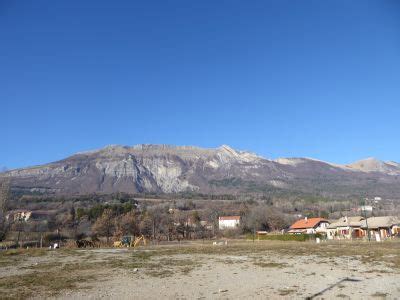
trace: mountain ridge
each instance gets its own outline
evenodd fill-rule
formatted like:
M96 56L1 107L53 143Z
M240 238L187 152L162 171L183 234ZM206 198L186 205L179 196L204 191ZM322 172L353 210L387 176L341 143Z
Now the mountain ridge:
M335 164L311 158L288 158L268 159L249 151L238 150L226 145L215 148L205 148L190 146L140 144L132 146L111 145L95 150L80 152L58 161L42 165L11 170L2 173L0 177L11 177L14 189L24 192L31 192L35 191L66 194L109 193L117 192L138 193L173 193L192 192L209 194L254 192L261 193L272 193L277 190L292 192L304 192L332 196L349 196L355 193L364 194L368 193L394 195L400 192L398 181L400 173L400 164L393 162L386 162L369 158L346 165Z

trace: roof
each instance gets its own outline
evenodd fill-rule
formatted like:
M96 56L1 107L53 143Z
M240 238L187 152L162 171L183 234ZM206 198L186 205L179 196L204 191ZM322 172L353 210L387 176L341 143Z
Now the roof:
M331 223L328 227L329 229L333 229L339 227L360 227L364 218L360 216L356 216L350 217L345 216Z
M320 222L328 222L328 220L321 218L310 218L306 219L301 219L295 222L290 228L293 229L297 229L312 228L316 227Z
M219 220L240 220L240 216L221 216L220 215Z
M373 217L367 218L367 222L365 221L366 220L362 221L361 227L366 228L366 226L368 221L368 228L379 228L390 227L394 225L400 224L400 219L396 217L390 216L382 216L380 217Z

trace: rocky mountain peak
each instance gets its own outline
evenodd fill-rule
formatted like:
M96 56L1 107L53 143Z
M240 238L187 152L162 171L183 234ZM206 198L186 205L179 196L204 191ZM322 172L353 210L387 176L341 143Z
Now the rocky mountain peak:
M258 160L267 160L262 157L250 152L246 151L242 151L236 150L231 147L227 145L223 145L216 149L218 154L217 154L221 159L222 160L231 160L241 162L254 162Z
M398 163L392 162L385 162L377 159L373 157L370 157L365 159L357 161L347 166L353 169L365 172L378 172L385 173L391 175L396 175L400 174L400 166Z
M38 189L54 191L68 194L125 192L130 193L178 193L188 191L207 193L229 193L243 191L249 192L250 187L256 191L268 191L274 188L307 192L315 190L330 193L341 189L352 195L354 190L369 189L374 188L374 193L390 191L386 186L391 185L390 193L400 192L397 177L400 173L400 165L395 162L385 162L372 158L365 159L346 166L333 164L309 158L281 158L274 160L269 160L250 152L237 150L227 145L223 145L217 148L203 148L191 146L180 146L141 144L133 146L110 145L98 150L82 152L62 160L44 165L8 171L0 175L13 177L13 181L19 189L33 191ZM376 178L377 185L372 187L369 180ZM381 190L379 183L384 182Z

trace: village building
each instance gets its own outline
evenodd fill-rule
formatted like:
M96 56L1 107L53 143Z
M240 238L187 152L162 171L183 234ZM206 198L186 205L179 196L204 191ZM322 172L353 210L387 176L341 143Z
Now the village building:
M400 219L396 217L390 216L381 216L379 217L371 217L366 220L362 221L361 227L365 232L368 230L371 238L378 241L391 237L396 236L400 234Z
M220 230L229 229L234 229L239 227L240 223L240 216L220 216L219 219L219 228Z
M6 216L6 219L13 222L18 221L27 221L31 218L32 212L33 211L27 210L12 210L14 211L10 211Z
M345 216L331 223L327 228L327 239L344 239L361 238L365 236L365 232L362 228L362 222L364 218L360 216L356 216L350 217Z
M361 212L365 211L372 212L373 210L373 206L369 205L365 205L360 207L356 210L359 211L363 211Z
M323 218L309 218L305 217L304 219L301 219L297 221L292 225L291 225L289 230L288 233L291 234L314 234L319 233L324 234L326 233L326 229L329 224L329 221Z
M9 211L7 215L6 214L6 219L11 222L24 221L24 222L31 221L48 221L51 216L55 216L57 212L54 210L32 210L34 211L21 209L19 210L15 210Z

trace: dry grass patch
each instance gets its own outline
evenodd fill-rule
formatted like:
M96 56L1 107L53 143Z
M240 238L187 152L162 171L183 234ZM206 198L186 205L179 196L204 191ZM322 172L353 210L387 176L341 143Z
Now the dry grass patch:
M122 258L108 259L105 263L108 267L120 269L132 270L136 269L140 272L153 277L168 277L177 273L181 273L187 275L197 267L201 266L202 264L199 259L185 258L180 258L179 256L165 257L164 253L160 256L159 256L153 252L135 252L127 258Z
M297 292L297 290L292 288L285 288L283 289L279 289L278 291L280 296L287 296L293 294Z
M145 271L145 274L149 276L154 277L162 278L169 277L173 276L175 272L174 272L171 270L166 269L162 269L160 270L149 270Z
M34 249L13 249L2 251L0 251L0 267L17 266L28 259L34 257L41 257L47 255L49 251L45 249L38 249L32 248Z
M77 255L77 251L65 250L50 251L47 249L18 249L1 252L0 258L3 263L2 266L6 264L21 270L20 275L14 271L13 275L4 274L5 276L0 279L0 286L1 298L22 299L36 295L42 297L53 296L64 290L79 289L82 285L94 279L95 277L93 270L98 274L97 270L102 270L102 265L99 263L93 263L89 260L87 260L78 253L79 258L75 258L71 260L71 258ZM40 256L40 260L30 259ZM65 262L66 257L71 262Z
M335 296L338 298L351 298L347 295L343 294L339 294Z
M387 295L388 297L387 293L375 292L377 293L372 294L371 297L377 298L386 299Z
M0 290L3 298L16 299L23 299L33 296L31 295L53 296L64 290L71 289L76 289L80 288L79 284L83 283L94 278L93 276L89 275L84 276L68 272L36 272L28 274L11 276L0 278Z
M286 265L288 264L284 263L270 262L262 261L256 261L252 263L255 265L264 268L278 268L280 269L288 266Z
M0 253L0 258L15 257L25 257L27 256L32 257L36 257L43 256L49 253L49 250L41 248L33 248L29 249L13 249L2 251Z

